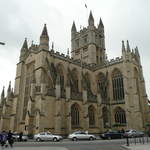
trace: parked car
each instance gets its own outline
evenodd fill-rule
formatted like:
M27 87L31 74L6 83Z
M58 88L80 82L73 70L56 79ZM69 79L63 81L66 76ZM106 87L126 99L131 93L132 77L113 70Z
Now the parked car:
M89 134L87 133L89 132L81 131L77 131L71 134L69 134L68 139L73 140L71 141L84 140L95 140L96 139L95 135Z
M20 141L19 138L19 133L13 133L13 135L12 136L14 141ZM26 135L22 135L22 141L28 141L28 136Z
M144 136L144 132L135 130L136 129L128 129L130 130L126 130L124 134L124 137L131 137L129 138L136 137L143 137Z
M108 132L104 132L103 134L100 134L100 137L103 139L120 139L124 137L123 135L124 134L118 131L106 131Z
M58 135L53 135L52 133L48 132L42 132L34 135L34 139L39 142L40 141L56 141L54 142L59 141L63 139L62 136Z

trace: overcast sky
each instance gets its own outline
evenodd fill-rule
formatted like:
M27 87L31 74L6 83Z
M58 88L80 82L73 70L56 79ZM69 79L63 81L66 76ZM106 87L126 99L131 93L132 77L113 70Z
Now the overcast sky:
M87 18L90 10L92 10L96 26L98 23L101 16L105 27L106 47L107 53L109 59L114 58L121 55L121 40L129 40L131 48L139 47L145 80L146 82L146 87L148 95L150 96L150 77L149 72L150 60L150 16L149 18L150 10L150 0L0 0L0 41L7 44L4 46L0 45L0 94L4 84L6 90L7 90L9 81L11 81L13 87L15 82L16 65L19 60L20 50L23 43L25 37L29 38L28 39L28 43L30 46L32 39L36 45L39 43L39 37L41 33L43 27L46 22L48 30L50 41L50 46L52 41L54 41L54 49L63 53L67 54L67 48L70 48L70 30L74 19L77 29L79 30L81 26L87 26ZM85 8L85 2L88 8Z

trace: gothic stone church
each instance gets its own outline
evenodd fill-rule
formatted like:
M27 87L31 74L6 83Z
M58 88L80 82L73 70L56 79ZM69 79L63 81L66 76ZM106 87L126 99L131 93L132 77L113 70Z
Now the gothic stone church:
M20 58L17 66L14 91L11 87L10 83L5 97L4 88L1 95L0 112L0 130L22 131L28 134L41 132L42 131L52 131L50 132L64 135L77 130L87 130L91 133L100 133L110 128L125 129L133 128L136 129L143 130L145 125L148 121L148 100L145 88L145 83L143 75L139 52L137 47L131 50L130 48L129 41L126 45L122 40L122 56L115 59L108 60L106 54L105 43L104 26L101 18L97 27L94 24L94 19L91 11L90 13L87 27L77 31L75 22L73 22L71 33L71 58L69 54L65 55L55 51L53 46L49 49L49 38L46 24L44 27L40 39L39 45L32 44L28 48L27 39L24 42L20 52Z

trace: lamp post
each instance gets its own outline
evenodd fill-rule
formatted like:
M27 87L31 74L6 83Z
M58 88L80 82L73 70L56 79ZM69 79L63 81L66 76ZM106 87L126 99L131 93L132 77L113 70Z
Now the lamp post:
M5 43L4 42L0 42L0 45L5 45Z

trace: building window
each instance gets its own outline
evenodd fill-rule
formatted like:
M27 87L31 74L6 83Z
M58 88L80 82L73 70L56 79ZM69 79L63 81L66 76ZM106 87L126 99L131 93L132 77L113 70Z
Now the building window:
M123 100L124 98L124 90L123 77L121 73L118 69L117 69L113 71L112 78L113 92L113 96L114 100L118 100L116 101L120 100Z
M104 74L103 73L99 73L98 78L98 86L100 94L101 94L102 102L105 102L107 99L107 87L108 89L107 84L107 80Z
M118 107L115 112L115 123L124 124L126 124L126 118L125 111L122 109Z
M104 128L105 128L109 127L108 116L108 111L106 107L103 107L102 112L103 120L103 124Z
M72 127L79 127L80 123L80 119L79 106L77 104L73 104L75 105L72 105L71 110L71 121Z
M95 126L95 112L94 114L95 110L94 112L94 108L95 107L91 106L88 108L89 122L89 127L91 127Z

